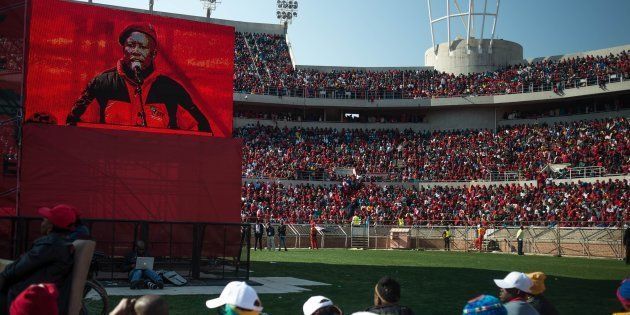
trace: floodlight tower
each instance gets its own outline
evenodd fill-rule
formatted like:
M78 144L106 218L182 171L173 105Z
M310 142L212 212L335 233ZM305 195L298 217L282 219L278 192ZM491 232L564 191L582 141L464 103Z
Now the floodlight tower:
M287 28L298 15L298 1L288 0L290 1L284 0L277 0L277 9L276 14L279 21Z
M499 8L501 0L461 0L467 11L463 11L459 0L443 0L444 6L439 6L439 11L445 13L442 15L435 12L438 6L432 5L432 0L427 0L432 43L432 47L425 52L425 65L432 66L437 70L457 74L464 74L478 72L493 71L501 67L523 62L523 49L520 44L502 39L495 39ZM436 25L442 26L446 23L446 40L441 43L436 43ZM452 36L456 25L460 20L463 27L459 28L465 33L453 40ZM482 24L480 28L476 30L475 22ZM484 10L479 10L482 4ZM491 29L487 24L492 23Z
M200 0L202 3L203 7L206 11L206 17L209 18L211 17L212 12L216 10L216 6L221 3L221 0Z

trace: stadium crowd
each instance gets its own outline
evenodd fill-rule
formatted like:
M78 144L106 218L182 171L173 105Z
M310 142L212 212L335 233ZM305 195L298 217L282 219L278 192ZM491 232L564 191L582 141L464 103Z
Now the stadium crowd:
M17 39L13 39L2 37L0 37L0 71L22 72L23 62L23 41L21 38Z
M292 70L292 66L289 51L284 36L268 34L252 33L243 33L237 32L235 43L235 58L234 91L238 92L259 94L264 92L267 85L262 82L276 82L285 78L281 75Z
M241 33L237 33L235 52L235 80L234 91L242 93L288 95L316 97L334 92L340 97L369 99L380 98L407 98L448 97L466 95L485 95L518 93L534 91L544 85L546 90L553 90L559 92L568 87L578 87L587 83L583 80L597 81L603 86L608 79L630 78L630 59L627 51L605 56L595 56L573 57L561 60L547 59L530 63L515 65L491 72L456 75L430 70L398 70L377 71L361 70L338 70L327 72L311 69L294 69L292 63L285 37L280 35Z
M241 215L244 222L266 221L277 222L332 224L349 223L354 215L360 216L363 222L391 225L466 225L489 224L518 226L522 224L576 226L611 226L630 219L629 199L630 195L628 180L619 180L604 182L536 186L503 185L486 187L474 186L467 188L444 187L422 188L395 186L380 186L373 183L345 180L341 185L319 186L309 184L287 185L271 182L247 182L242 187L242 202Z
M336 168L354 168L357 175L395 181L435 181L487 179L489 172L521 172L524 179L540 179L542 170L549 164L570 163L573 167L590 166L601 166L610 174L629 173L630 169L630 122L626 117L596 121L586 121L545 125L520 125L500 128L496 133L489 130L444 131L424 132L389 130L345 130L310 128L283 128L255 125L235 129L234 136L244 139L242 175L247 178L300 179L301 174L315 174L324 179L339 179Z

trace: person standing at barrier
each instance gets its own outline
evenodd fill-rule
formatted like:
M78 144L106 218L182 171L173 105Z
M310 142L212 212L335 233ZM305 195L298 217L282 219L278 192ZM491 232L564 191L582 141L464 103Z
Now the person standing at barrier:
M255 225L254 226L255 241L254 248L255 252L257 248L261 250L263 249L262 244L262 237L264 233L264 227L262 223L258 220L257 220Z
M284 221L281 221L279 228L278 226L279 244L278 251L281 251L284 246L284 250L287 251L286 242L286 230L287 226L284 223Z
M485 227L479 223L477 231L478 236L476 242L476 248L480 251L481 251L483 247L483 243L486 231Z
M518 255L524 255L523 250L524 231L524 227L521 225L516 235L517 243L517 249Z
M317 238L317 230L314 223L311 226L310 233L310 237L311 249L316 250L314 249L318 249Z
M270 222L268 222L267 225L266 229L267 241L267 249L271 251L275 251L275 228L272 226Z
M443 230L442 236L444 240L444 250L449 251L450 251L450 242L452 234L448 225L444 231Z

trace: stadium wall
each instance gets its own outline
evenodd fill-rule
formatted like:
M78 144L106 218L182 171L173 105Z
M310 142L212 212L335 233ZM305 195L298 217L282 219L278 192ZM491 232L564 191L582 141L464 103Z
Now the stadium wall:
M586 120L593 120L606 119L612 117L630 117L630 110L619 110L621 111L600 112L594 113L573 115L552 117L544 117L533 119L523 119L503 120L499 120L498 123L499 126L509 126L525 124L531 125L538 124L552 124L560 122L572 122Z
M467 128L472 129L493 129L495 125L495 110L492 108L480 108L449 108L436 111L426 111L425 116L424 123L402 123L398 124L388 123L353 123L331 122L313 122L281 121L263 120L234 118L234 127L242 127L253 124L259 123L263 125L293 128L293 127L308 128L356 129L390 129L394 128L403 129L410 129L415 131L434 130L454 130Z
M621 240L623 229L619 227L569 227L547 226L531 226L525 225L524 252L528 255L565 256L591 258L621 259L623 255ZM408 237L401 242L392 240L391 231L399 226L371 226L366 234L369 241L363 248L368 249L395 249L398 244L404 244L406 250L443 250L444 244L441 234L446 226L431 225L427 226L403 227L409 231ZM320 248L352 248L352 235L362 234L352 230L366 230L363 226L355 227L336 225L318 225L319 234L318 241ZM482 251L509 254L516 254L516 234L519 226L491 228L487 231ZM452 226L451 251L480 251L475 247L476 235L476 226ZM310 248L309 225L289 224L287 229L286 246L290 248ZM490 241L494 241L497 247L492 248ZM262 244L267 244L266 235L264 237ZM251 244L255 243L252 236Z
M620 180L621 181L626 180L630 181L630 175L615 175L617 176L594 177L583 178L565 179L554 179L553 182L555 184L569 184L588 183L604 182Z
M358 99L308 98L250 94L238 93L232 94L235 104L271 104L287 106L324 107L394 108L435 107L451 107L477 105L512 105L516 103L538 103L602 95L630 91L630 81L606 84L605 89L595 85L578 88L565 89L562 95L552 91L486 96L471 96L439 98L405 99L375 99L374 101Z
M316 70L320 72L346 71L354 71L375 72L379 72L396 70L401 71L414 71L418 70L420 71L427 70L431 70L434 68L431 66L420 66L398 67L365 67L355 66L357 67L349 66L326 66L304 65L296 65L296 70Z
M501 118L506 111L498 108L496 116L493 108L476 108L464 108L437 110L423 112L425 121L421 123L363 123L355 122L351 123L341 122L292 121L239 118L234 118L234 127L243 127L258 124L265 126L276 126L282 128L327 128L339 130L346 129L363 129L388 130L392 129L422 131L465 129L495 129L495 117L497 126L509 126L523 124L551 124L559 122L569 122L585 120L594 120L615 117L630 117L630 110L625 110L604 112L533 119L523 119L505 120Z

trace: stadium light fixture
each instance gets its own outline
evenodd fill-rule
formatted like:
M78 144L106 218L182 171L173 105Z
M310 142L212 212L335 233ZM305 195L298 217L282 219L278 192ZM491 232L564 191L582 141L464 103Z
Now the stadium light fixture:
M281 23L285 25L291 24L294 19L298 17L298 1L290 0L277 0L276 16Z
M206 17L209 18L211 17L212 12L216 10L216 6L221 3L221 0L200 0L202 3L203 7L206 11Z
M483 1L483 11L476 9L475 4L475 0L468 0L468 12L463 12L457 0L446 0L445 5L446 11L444 16L434 18L432 10L431 0L427 0L428 7L431 36L434 53L437 54L438 47L435 40L434 24L445 21L446 23L448 48L451 53L451 33L452 29L451 24L452 19L460 18L466 32L466 44L470 53L470 39L474 37L476 30L474 26L474 17L481 17L482 19L480 34L480 39L478 42L478 49L480 53L482 50L481 44L484 38L486 18L493 19L493 23L490 33L490 42L488 48L488 53L492 53L492 49L496 30L496 25L499 14L499 10L500 0L496 0L496 7L494 12L488 10L488 0L477 0L478 3ZM453 12L451 8L451 1L454 4L457 12Z

